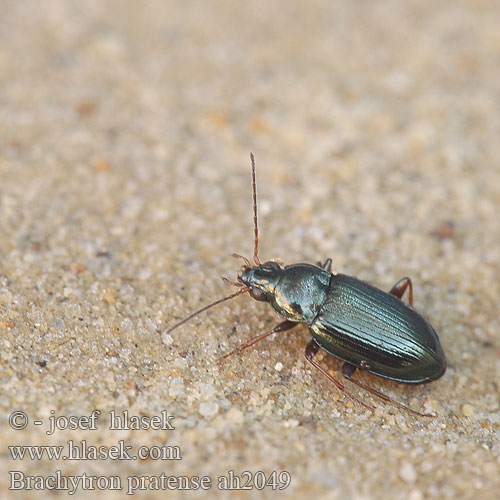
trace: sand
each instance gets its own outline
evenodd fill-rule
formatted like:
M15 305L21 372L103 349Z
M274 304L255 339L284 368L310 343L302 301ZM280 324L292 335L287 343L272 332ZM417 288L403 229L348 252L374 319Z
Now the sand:
M477 2L260 2L69 1L23 2L4 0L0 25L0 152L0 498L50 498L72 478L75 498L125 498L127 491L141 498L440 499L495 499L500 488L499 383L500 142L498 2ZM335 272L350 273L387 291L406 274L413 278L415 307L429 319L439 333L449 364L444 377L424 386L406 386L363 373L356 376L395 399L435 418L418 418L349 385L354 394L377 409L373 413L345 398L302 356L310 335L305 326L275 336L220 364L220 356L280 321L268 306L245 295L222 304L172 332L167 328L194 310L234 291L219 276L235 279L241 263L230 256L234 251L250 257L254 251L249 152L257 157L261 259L281 258L286 264L333 259ZM63 459L12 456L22 446L61 446ZM334 377L341 378L341 362L324 354L317 359ZM252 490L222 492L237 477ZM129 420L111 429L110 412ZM181 476L198 477L183 486Z

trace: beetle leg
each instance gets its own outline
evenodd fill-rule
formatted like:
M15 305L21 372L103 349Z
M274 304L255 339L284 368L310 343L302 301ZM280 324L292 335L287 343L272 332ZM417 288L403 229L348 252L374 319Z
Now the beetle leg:
M332 260L333 259L330 258L326 259L325 263L321 263L321 261L318 261L317 263L318 267L319 267L329 272L331 272L332 264Z
M395 284L392 288L389 293L401 299L405 292L408 287L409 289L409 304L413 307L413 288L411 278L407 277L404 277Z
M346 389L344 385L332 377L329 373L316 363L313 359L319 348L319 345L312 339L307 345L305 351L305 356L308 361L316 368L328 378L337 388L341 392L345 394L354 401L360 404L369 410L373 411L376 409L357 398Z
M369 386L358 380L351 378L357 368L353 365L347 362L345 362L342 367L342 373L344 377L360 387L373 394L386 402L391 403L395 406L399 408L407 411L418 416L425 417L433 417L433 415L421 413L406 406L394 400L388 396Z
M223 360L236 353L238 353L244 350L274 333L286 331L291 329L299 324L298 322L287 321L283 321L277 325L271 330L265 333L259 335L250 339L244 343L227 354L226 354L220 358L219 362L220 364Z

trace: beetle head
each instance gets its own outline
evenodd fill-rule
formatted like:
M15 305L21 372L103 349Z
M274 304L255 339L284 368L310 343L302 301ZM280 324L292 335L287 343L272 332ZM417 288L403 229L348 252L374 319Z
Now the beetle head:
M273 292L280 278L282 270L281 266L276 262L270 261L257 266L245 269L242 274L240 280L246 286L250 287L249 293L255 300L262 301L268 301L270 296Z

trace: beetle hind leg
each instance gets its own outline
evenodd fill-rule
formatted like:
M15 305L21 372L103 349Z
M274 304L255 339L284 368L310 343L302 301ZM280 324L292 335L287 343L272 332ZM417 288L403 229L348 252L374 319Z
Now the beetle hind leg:
M319 348L319 345L312 339L307 345L305 351L305 356L308 361L334 384L340 392L345 394L352 400L373 412L376 409L357 398L346 389L345 386L334 378L325 370L319 365L313 359Z
M405 292L408 287L409 289L409 293L408 297L410 306L413 306L413 287L412 282L410 277L404 277L395 284L392 288L389 293L401 299Z
M434 417L430 414L421 413L408 407L403 404L396 401L388 396L373 388L360 381L353 378L352 377L357 368L353 365L347 362L345 362L342 367L342 373L344 377L355 384L386 402L393 404L393 405L410 413L422 417Z

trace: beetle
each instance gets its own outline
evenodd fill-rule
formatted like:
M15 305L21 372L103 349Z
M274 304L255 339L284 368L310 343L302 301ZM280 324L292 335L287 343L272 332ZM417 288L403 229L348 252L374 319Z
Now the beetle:
M322 373L343 393L369 410L374 408L350 393L343 384L333 377L315 361L314 357L320 349L343 361L342 374L347 379L381 399L418 416L433 416L409 408L352 376L358 368L381 377L406 384L423 384L440 378L446 370L446 360L438 335L428 320L413 308L413 285L409 276L399 280L388 293L352 276L332 272L332 259L314 265L302 263L285 266L278 260L261 263L258 254L258 238L257 201L255 158L251 152L254 231L254 266L244 256L237 254L232 255L243 260L243 269L235 282L223 277L224 281L238 287L238 291L214 302L193 313L167 330L167 334L206 309L246 292L255 300L267 302L284 321L269 331L249 340L222 357L221 361L275 333L287 331L302 323L307 325L312 337L305 349L305 358ZM407 289L409 304L403 302L402 298Z

